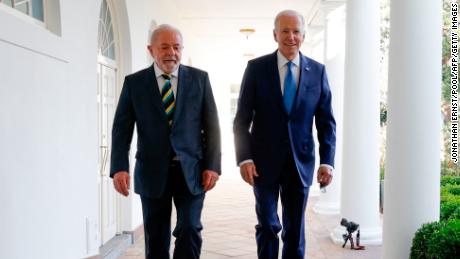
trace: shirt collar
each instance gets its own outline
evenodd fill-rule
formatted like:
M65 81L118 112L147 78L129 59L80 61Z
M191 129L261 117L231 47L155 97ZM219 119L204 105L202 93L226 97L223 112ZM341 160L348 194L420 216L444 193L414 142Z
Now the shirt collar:
M160 69L156 63L155 61L154 63L154 69L156 78L158 78L162 76L162 74L168 74L166 73ZM177 69L170 74L173 77L177 78L178 76L178 70L180 69Z
M279 50L277 52L277 58L278 68L280 68L287 64L289 61L288 59L283 56ZM295 66L299 67L300 60L300 56L298 53L295 58L292 61L292 62Z

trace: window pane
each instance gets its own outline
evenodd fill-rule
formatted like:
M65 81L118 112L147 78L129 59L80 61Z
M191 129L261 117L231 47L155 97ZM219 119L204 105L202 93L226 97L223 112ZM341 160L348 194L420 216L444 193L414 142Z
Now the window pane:
M29 15L29 3L27 2L22 2L18 4L17 2L15 5L15 9L16 9L28 15Z
M107 55L106 56L111 59L114 60L115 60L115 51L113 42L112 42L109 47L107 53Z
M110 10L105 0L103 0L101 6L99 25L99 52L104 56L110 59L115 60L116 56L115 55L115 46L112 22Z
M100 18L105 24L105 21L107 13L108 9L107 11L108 8L106 3L105 0L103 0L102 3L100 17Z
M109 28L108 34L107 37L108 44L112 43L114 40L113 32L113 28L112 28L111 24L106 27Z
M30 0L14 0L13 3L14 1L14 6L15 8L20 5L25 4L30 2Z
M32 0L32 17L33 17L41 21L44 21L43 6L43 0Z
M12 3L13 5L12 0L2 0L1 2L11 7L12 7Z

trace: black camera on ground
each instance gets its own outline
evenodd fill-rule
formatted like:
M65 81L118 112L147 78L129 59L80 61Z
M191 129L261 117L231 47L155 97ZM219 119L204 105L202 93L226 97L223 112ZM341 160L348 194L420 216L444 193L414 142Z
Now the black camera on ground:
M348 221L344 218L343 217L340 223L340 224L346 228L347 232L352 233L356 231L359 227L359 224L356 223L352 221Z
M343 218L342 219L340 223L340 224L346 228L347 232L347 234L343 234L344 244L342 245L343 249L349 239L351 244L351 249L356 250L364 250L364 246L360 246L360 235L359 224L356 223L352 221L348 221L347 219ZM354 232L357 231L356 240L357 238L356 247L354 244L352 233Z

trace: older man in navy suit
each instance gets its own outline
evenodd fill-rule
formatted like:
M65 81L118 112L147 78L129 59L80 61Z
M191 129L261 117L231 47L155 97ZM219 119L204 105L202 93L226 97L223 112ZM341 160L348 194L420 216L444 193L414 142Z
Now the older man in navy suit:
M318 170L317 180L323 187L331 183L335 149L335 123L331 106L331 94L324 66L300 53L299 49L304 40L305 35L303 18L297 11L287 10L279 13L275 20L274 38L278 45L278 50L271 54L249 61L242 81L234 127L236 155L242 178L253 187L256 201L256 211L258 222L256 226L257 254L260 259L278 259L279 242L278 237L279 230L283 229L281 236L284 244L281 258L288 259L305 258L304 216L309 190L312 183L315 161L315 145L312 133L313 120L315 120L319 144L320 166ZM282 227L277 212L277 205L280 196L282 207Z
M137 134L137 148L134 178L135 192L141 196L144 225L146 259L153 259L169 258L171 227L171 212L173 199L177 213L177 223L173 233L176 238L173 258L184 259L199 258L202 243L201 234L202 227L200 218L206 191L214 187L221 171L221 156L220 133L216 106L207 73L192 67L181 65L182 37L180 31L169 25L161 25L153 33L148 48L155 62L152 66L126 77L114 119L112 138L111 173L116 191L126 196L129 194L130 181L128 155L134 127L136 124Z

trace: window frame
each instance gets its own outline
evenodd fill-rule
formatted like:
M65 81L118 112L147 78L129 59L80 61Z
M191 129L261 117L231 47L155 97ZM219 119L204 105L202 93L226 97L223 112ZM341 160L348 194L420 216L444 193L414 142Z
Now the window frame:
M43 20L41 20L33 16L33 9L32 0L11 0L11 5L4 3L5 1L4 0L0 0L0 6L5 6L7 10L8 9L13 9L14 11L13 15L21 15L22 17L26 17L33 19L34 22L39 25L46 27L46 22L47 16L45 7L47 3L45 2L48 0L42 0L42 6ZM21 5L23 4L27 4L27 13L24 12L18 9L17 6Z
M114 20L112 16L113 12L112 8L107 0L102 0L99 14L98 31L98 53L99 55L111 60L116 61L118 55L117 50ZM113 57L109 55L112 53Z

